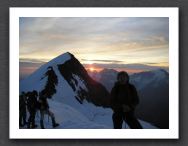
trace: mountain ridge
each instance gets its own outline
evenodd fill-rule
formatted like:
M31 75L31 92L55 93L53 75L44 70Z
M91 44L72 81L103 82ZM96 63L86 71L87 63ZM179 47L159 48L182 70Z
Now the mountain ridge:
M39 92L45 90L45 87L49 78L49 77L45 75L48 73L48 69L51 68L55 75L59 74L58 75L57 81L58 79L63 77L65 81L69 84L75 94L74 96L78 101L80 104L85 99L90 102L98 106L109 106L109 94L105 87L101 84L92 79L87 73L85 69L81 64L74 56L74 55L68 52L62 54L43 65L37 70L28 77L19 83L21 84L20 89L20 94L22 90L23 91L30 91L35 90ZM83 89L83 85L82 87L81 84L85 84L86 88Z

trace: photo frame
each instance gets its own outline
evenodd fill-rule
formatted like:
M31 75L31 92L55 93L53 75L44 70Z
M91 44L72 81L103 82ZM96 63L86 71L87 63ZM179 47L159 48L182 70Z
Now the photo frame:
M179 80L179 76L178 72L179 68L178 56L179 52L178 47L178 8L10 8L10 93L9 102L10 114L9 121L10 139L30 139L28 138L36 139L40 138L45 139L152 139L178 139L179 137ZM19 17L168 17L169 19L169 129L128 129L124 130L114 129L107 129L103 130L95 129L47 129L43 130L39 129L19 129L19 99L18 101L19 95Z

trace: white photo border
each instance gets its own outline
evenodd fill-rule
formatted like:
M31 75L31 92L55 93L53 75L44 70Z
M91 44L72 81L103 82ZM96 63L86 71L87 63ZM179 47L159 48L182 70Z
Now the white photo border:
M9 48L9 114L9 138L12 139L178 139L179 137L179 10L177 7L155 8L141 7L143 8L130 8L132 7L124 8L77 8L67 8L69 7L61 8L25 8L13 7L9 9ZM169 129L19 129L19 17L168 17L169 19Z

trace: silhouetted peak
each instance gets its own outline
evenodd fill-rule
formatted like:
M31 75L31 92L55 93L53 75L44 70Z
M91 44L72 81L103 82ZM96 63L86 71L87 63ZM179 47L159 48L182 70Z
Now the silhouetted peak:
M101 73L117 73L117 71L113 69L103 68L105 69L101 70Z

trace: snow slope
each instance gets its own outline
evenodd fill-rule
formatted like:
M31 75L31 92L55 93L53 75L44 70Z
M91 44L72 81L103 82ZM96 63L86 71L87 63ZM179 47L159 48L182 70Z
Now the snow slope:
M97 111L90 120L87 116L68 105L50 99L49 102L51 108L49 109L54 112L56 119L56 120L60 125L61 126L55 128L58 129L113 129L112 115L112 111L109 109L105 109L96 107L92 107ZM52 129L51 118L46 115L45 114L44 121L44 125L46 129ZM158 128L154 126L149 123L145 122L140 120L141 123L144 129L155 129ZM37 128L40 128L40 124L39 126L40 121L40 115L39 110L36 115L36 123L38 126ZM129 128L129 127L124 121L123 127L125 128ZM89 105L86 109L90 109Z
M70 59L70 57L69 53L64 53L66 54L63 54L53 59L49 62L43 65L37 70L25 79L20 82L20 91L25 91L25 92L34 90L41 91L44 87L46 83L47 79L44 76L45 72L47 71L49 66L56 67L57 67L57 64L62 64Z

